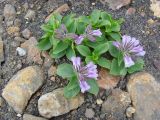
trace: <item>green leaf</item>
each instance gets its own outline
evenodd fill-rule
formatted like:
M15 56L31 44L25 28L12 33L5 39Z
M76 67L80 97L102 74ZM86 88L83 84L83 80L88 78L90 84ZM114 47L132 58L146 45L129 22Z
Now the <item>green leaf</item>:
M75 33L77 28L77 24L75 20L73 21L72 21L70 25L68 27L68 32L71 33Z
M76 30L77 28L77 33L79 34L83 34L85 30L85 24L82 22L77 22L76 28L77 26Z
M111 65L111 61L106 59L107 58L101 57L97 62L97 64L101 66L102 67L109 69L110 69Z
M76 56L75 51L70 47L69 47L66 52L66 55L69 60L71 60L71 57Z
M64 63L60 65L59 65L57 69L57 75L61 76L63 78L70 78L74 76L75 76L74 69L73 71L73 66L70 64Z
M100 27L105 26L111 26L111 24L109 20L102 20L98 26Z
M143 59L138 59L135 64L135 65L132 66L128 68L128 73L133 73L137 71L139 71L143 69L144 63Z
M61 40L53 50L53 54L57 54L67 49L68 48L68 44L62 41Z
M112 19L111 15L106 12L101 12L101 16L102 20L107 20L111 21Z
M83 56L90 56L91 54L91 53L90 49L86 46L82 45L79 45L76 47L79 53Z
M118 57L118 65L120 66L122 64L123 60L123 55L119 50Z
M90 22L90 20L88 16L80 16L79 18L79 22L81 22L85 23L85 25L89 24Z
M97 95L99 91L99 88L96 80L94 79L91 79L87 80L87 82L90 86L91 87L88 92L92 94Z
M118 33L111 32L113 33L109 33L109 34L114 40L119 41L121 40L121 35Z
M115 23L112 23L111 30L115 32L119 32L120 30L120 26L117 22L113 22Z
M95 42L87 41L85 41L85 45L95 49L98 45L105 44L106 42L106 40L104 38L101 42L100 40L102 39L98 39L101 37L97 37Z
M114 45L113 47L112 40L109 44L109 51L112 56L117 58L118 56L119 51Z
M51 45L49 38L45 38L41 39L37 46L40 50L47 50L51 48L52 47L52 43Z
M53 52L53 48L52 51L51 49L49 53L51 57L57 59L63 57L66 53L66 51L63 51L59 53L55 54Z
M80 91L80 89L78 81L76 78L77 77L73 77L69 82L69 83L64 89L64 96L67 98L71 98L76 96Z
M85 58L85 62L88 63L92 61L93 63L92 56L88 56Z
M94 24L98 23L99 18L101 14L101 11L99 10L94 10L91 14L90 16L91 18L92 23Z
M63 23L66 25L67 29L74 20L74 18L75 14L69 14L71 15L64 16L62 20L62 24Z
M99 45L95 48L94 53L98 55L100 55L108 51L109 47L108 43L104 43L104 44Z
M124 64L121 64L119 67L118 62L118 60L117 59L113 59L112 62L110 72L110 74L115 75L126 75L127 71L127 70L124 66Z
M47 25L49 24L45 24L41 26L41 28L43 31L53 33L54 31L52 27L53 26Z

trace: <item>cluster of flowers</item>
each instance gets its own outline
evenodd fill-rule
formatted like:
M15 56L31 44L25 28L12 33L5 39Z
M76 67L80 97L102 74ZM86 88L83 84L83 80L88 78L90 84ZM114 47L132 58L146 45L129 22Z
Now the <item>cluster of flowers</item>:
M69 38L74 39L76 44L78 45L82 43L82 42L85 38L89 39L89 40L94 42L96 39L95 37L100 37L102 34L100 30L101 29L93 30L91 26L92 25L88 25L85 30L85 33L84 34L78 35L74 33L68 33L68 31L65 25L63 23L58 30L57 28L55 31L55 37L59 39L64 40L65 38Z
M122 37L122 42L114 41L113 44L116 48L122 52L125 65L126 68L129 67L133 66L135 63L133 59L136 56L144 56L145 54L145 52L140 44L139 40L136 40L136 38L125 35L123 36ZM87 65L83 65L80 57L72 57L71 60L74 67L75 72L76 70L78 81L79 81L79 85L81 89L82 94L90 89L90 85L86 82L88 79L95 79L97 80L98 75L97 66L93 62L89 62ZM74 41L77 45L81 44L84 39L86 38L91 41L93 42L95 41L97 36L100 37L102 34L103 33L99 30L101 29L93 30L91 26L92 25L88 25L86 29L84 34L80 35L76 35L75 33L68 33L68 32L64 24L62 24L59 29L55 30L55 34L56 38L63 40L66 38L70 38L74 40Z

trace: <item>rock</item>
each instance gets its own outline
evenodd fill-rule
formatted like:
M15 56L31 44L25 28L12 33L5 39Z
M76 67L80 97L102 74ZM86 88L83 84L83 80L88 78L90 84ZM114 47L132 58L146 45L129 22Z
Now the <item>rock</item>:
M3 105L3 101L4 102L2 97L0 97L0 107L4 106Z
M2 95L3 97L7 102L16 112L21 114L25 108L28 102L31 97L42 85L44 81L44 78L43 73L40 67L36 66L29 66L17 72L10 80L3 90Z
M14 40L20 42L25 42L26 40L26 39L19 37L15 37Z
M148 73L146 72L141 72L134 74L130 76L129 81L127 85L127 89L131 97L132 102L133 106L136 110L136 113L134 115L134 119L137 120L159 120L160 118L160 84L157 82L156 82L154 77Z
M21 117L23 116L20 114L15 115L20 118Z
M84 96L80 95L77 96L73 98L69 99L65 98L63 92L64 94L63 88L58 88L60 89L57 89L49 93L43 95L39 98L38 103L38 108L40 115L46 118L49 118L65 114L74 109L76 109L81 105L84 103Z
M26 54L26 50L20 47L16 47L18 48L16 50L19 56L25 56Z
M160 59L158 60L154 60L154 65L160 72Z
M137 9L131 7L126 11L126 15L131 15L135 14L136 10Z
M135 108L131 107L128 107L126 110L126 116L130 118L131 116L132 118L132 115L136 112Z
M14 25L20 27L22 22L21 21L20 19L15 19L14 21Z
M37 41L35 37L31 37L30 39L26 41L22 44L21 43L21 47L27 50L27 62L29 63L33 63L34 62L35 63L42 64L43 61L42 60L40 54L41 53L39 49L36 47L37 43Z
M32 115L28 114L24 114L23 116L23 120L47 120L47 119L40 117L39 117Z
M4 61L4 57L3 44L2 38L0 36L0 63Z
M34 11L30 9L27 11L27 13L24 18L28 20L30 20L34 21L34 20L36 16L35 15L35 11Z
M63 5L59 7L48 16L46 17L45 22L48 22L51 16L55 13L62 13L68 11L70 9L68 5L69 4L63 4Z
M107 3L112 10L117 10L124 6L125 6L131 3L132 0L100 0L103 4Z
M128 106L130 105L131 101L130 97L128 93L121 90L117 88L118 89L113 89L112 93L102 105L102 113L103 111L106 115L106 119L121 120L126 120L125 112Z
M3 14L5 18L5 20L13 20L16 16L16 12L15 7L10 4L6 4L4 8L4 13Z
M96 102L99 106L100 105L103 103L103 100L101 99L97 99Z
M11 35L13 34L14 35L19 33L20 29L21 28L14 26L12 26L8 28L7 31L8 34Z
M107 89L111 89L115 87L116 87L116 86L120 80L120 77L110 75L108 70L101 68L100 72L99 73L99 77L97 81L100 88Z
M48 71L48 77L55 76L57 68L55 66L51 66Z
M88 107L85 112L85 116L88 118L94 118L95 113L92 108L88 109Z
M160 1L158 0L151 0L151 4L150 7L151 11L155 12L154 13L154 16L159 17L160 17Z
M31 31L27 28L26 29L22 31L22 34L24 38L29 39L31 35Z
M48 68L52 65L54 61L53 60L48 53L49 52L43 51L42 50L42 55L45 59L44 58L44 62L43 66L47 68Z

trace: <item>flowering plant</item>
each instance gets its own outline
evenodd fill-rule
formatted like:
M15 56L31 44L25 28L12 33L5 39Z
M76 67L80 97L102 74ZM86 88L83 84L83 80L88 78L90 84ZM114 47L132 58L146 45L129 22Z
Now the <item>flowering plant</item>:
M72 62L72 66L71 64L64 63L58 66L57 74L63 78L67 78L69 81L68 85L64 88L64 95L69 98L77 95L80 91L83 93L87 91L93 94L97 94L99 89L96 81L98 76L97 66L105 68L110 70L110 74L114 75L123 76L128 73L132 73L139 70L143 69L144 61L138 56L144 56L145 52L139 42L136 38L125 35L121 36L120 31L120 26L123 21L122 19L117 20L113 19L111 15L105 12L98 10L94 10L90 15L86 16L82 16L76 17L75 13L62 17L59 13L52 16L47 24L42 25L42 30L44 31L44 35L41 38L38 45L39 49L49 51L50 56L55 59L59 59L65 56Z

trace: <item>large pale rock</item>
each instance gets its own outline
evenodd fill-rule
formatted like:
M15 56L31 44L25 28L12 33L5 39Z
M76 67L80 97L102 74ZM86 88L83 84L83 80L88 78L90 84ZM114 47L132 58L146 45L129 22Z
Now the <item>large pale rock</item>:
M44 79L43 72L40 67L36 66L30 66L23 69L18 72L13 76L5 87L2 94L3 97L12 108L18 113L22 113L25 108L27 104L29 99L31 98L32 94L33 94L42 86Z
M47 119L40 117L39 117L32 115L28 114L24 114L23 116L23 120L47 120Z
M114 76L110 74L109 75L109 71L105 69L102 68L99 73L99 77L97 81L100 88L107 89L111 89L117 86L118 82L120 81L120 77Z
M160 84L156 82L154 77L148 73L144 72L138 72L140 73L133 74L130 78L128 83L127 86L128 91L131 97L132 103L135 109L136 109L136 113L134 115L134 119L137 120L160 120L160 88Z
M0 36L0 62L4 61L4 57L3 44L2 38Z
M62 13L68 11L70 9L68 5L69 4L63 4L63 5L59 7L55 10L48 16L46 17L45 22L48 22L51 16L55 13Z
M160 1L158 0L151 0L151 2L150 9L154 12L154 16L159 17L160 17Z
M112 93L102 105L102 113L103 111L106 115L106 120L126 120L125 112L128 106L130 105L131 101L130 97L128 93L123 91L119 89L113 89Z
M57 89L51 92L41 96L38 101L38 108L40 115L42 115L44 117L49 118L65 114L74 109L76 109L81 105L83 104L84 100L84 96L80 95L77 96L73 98L69 99L65 98L63 93L63 91L64 93L63 88L58 88L60 89Z
M112 10L120 9L122 7L127 5L131 3L131 0L100 0L103 4L107 3Z
M42 62L41 55L40 56L41 52L36 45L38 44L38 43L35 37L31 37L30 39L26 41L22 44L21 43L21 47L27 50L27 62L30 63L35 63L42 64L43 60Z

